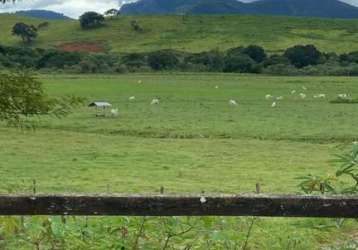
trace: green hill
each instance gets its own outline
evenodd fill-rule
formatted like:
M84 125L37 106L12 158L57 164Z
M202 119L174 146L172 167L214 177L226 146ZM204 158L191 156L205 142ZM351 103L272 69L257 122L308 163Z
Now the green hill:
M246 3L242 1L234 0L173 0L169 1L165 0L140 0L135 2L124 4L121 8L121 13L129 15L147 15L152 14L156 15L160 14L162 15L186 13L195 14L235 14L258 15L270 15L293 16L343 18L358 18L358 8L338 0L257 0Z
M261 45L271 52L277 52L296 44L313 44L323 51L345 52L354 50L358 50L358 20L308 18L286 17L254 16L240 16L236 15L218 16L190 16L186 17L176 16L124 16L107 21L106 26L93 30L81 30L77 20L62 20L50 21L50 26L39 31L39 37L32 47L51 48L58 47L67 43L77 43L77 47L91 43L97 43L107 50L115 52L142 52L168 48L194 52L215 49L223 50L228 48L253 44ZM15 23L20 21L36 25L44 21L39 19L3 14L0 18L0 43L6 45L20 45L20 39L11 35L11 28ZM130 24L131 20L136 20L145 31L141 32L133 31Z

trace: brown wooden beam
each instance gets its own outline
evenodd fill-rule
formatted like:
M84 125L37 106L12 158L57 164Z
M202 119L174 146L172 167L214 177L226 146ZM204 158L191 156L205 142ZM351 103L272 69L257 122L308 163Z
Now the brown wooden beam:
M345 197L295 196L259 195L217 196L127 196L85 195L81 196L63 195L37 195L35 196L0 196L0 215L57 215L100 216L258 216L281 217L315 217L348 218L358 218L358 197Z

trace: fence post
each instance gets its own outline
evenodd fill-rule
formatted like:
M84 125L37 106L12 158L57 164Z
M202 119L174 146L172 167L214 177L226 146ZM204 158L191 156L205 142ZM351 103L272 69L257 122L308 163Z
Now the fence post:
M36 187L36 181L37 180L33 179L32 184L32 190L34 195L36 195L37 190Z

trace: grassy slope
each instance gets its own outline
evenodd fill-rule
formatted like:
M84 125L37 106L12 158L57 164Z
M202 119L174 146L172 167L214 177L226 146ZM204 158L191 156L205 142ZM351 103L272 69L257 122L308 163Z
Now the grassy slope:
M50 48L65 42L84 41L102 41L110 50L118 52L141 51L147 51L168 48L190 51L200 51L214 49L225 49L237 46L252 44L262 45L271 52L279 51L295 44L314 44L324 51L346 52L347 51L358 50L358 21L354 20L325 19L309 18L241 16L196 16L188 17L184 23L180 16L144 16L132 17L127 16L108 21L106 27L92 31L82 31L77 21L51 21L51 26L46 30L41 31L39 38L33 46ZM21 20L27 23L38 24L40 20L22 17L11 16L2 14L0 18L1 43L9 45L19 45L19 39L11 36L10 31L13 24ZM144 29L145 33L137 33L131 30L130 23L133 18L137 20Z

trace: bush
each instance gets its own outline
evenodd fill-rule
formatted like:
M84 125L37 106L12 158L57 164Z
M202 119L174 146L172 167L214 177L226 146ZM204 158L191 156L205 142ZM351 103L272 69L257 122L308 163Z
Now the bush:
M91 54L83 57L83 59L80 63L82 73L112 73L115 71L115 67L119 61L118 57L110 54Z
M311 45L305 45L307 46L301 45L296 45L296 46L289 48L285 51L284 56L289 60L291 64L298 68L301 68L310 65L317 65L320 61L321 55L320 51L317 50L315 46Z
M43 67L49 68L53 68L64 69L65 66L70 66L74 65L79 64L81 60L81 56L79 53L73 52L63 52L55 50L50 50L45 52L45 54L41 57L39 61L38 60L37 68L45 68Z
M126 55L125 55L121 58L121 62L127 66L130 70L137 68L139 68L147 65L147 59L145 55L143 54L135 53L131 53Z
M153 52L148 55L148 64L152 69L157 70L172 70L177 68L179 64L179 61L174 51L157 51L157 52Z
M341 54L339 58L340 62L345 63L358 63L358 51L354 51L356 52L351 52L347 54Z
M145 72L150 72L154 70L175 70L201 72L227 72L250 73L262 73L277 75L315 75L358 76L358 63L355 63L356 57L358 61L358 52L347 53L339 56L334 53L324 53L316 52L321 55L309 64L294 65L291 60L299 58L307 59L310 55L315 54L310 52L306 58L305 52L300 49L306 50L307 46L299 46L286 50L285 55L274 54L266 58L263 49L258 46L239 47L231 49L225 52L221 52L216 50L212 51L197 53L189 53L170 50L164 50L147 53L131 53L120 56L121 55L110 53L92 53L66 52L57 50L33 49L29 47L12 47L0 46L0 64L2 68L15 68L36 69L44 72L57 71L55 72L104 73ZM291 52L295 56L300 55L301 57L288 58ZM259 63L257 61L264 60ZM255 57L260 54L261 56Z
M239 46L241 47L232 48L228 50L227 51L227 56L235 56L243 54L243 52L245 49L246 48Z
M259 46L254 45L250 45L242 50L242 53L247 55L256 62L259 63L263 62L266 58L267 56L263 48Z
M279 55L272 55L268 57L263 61L263 66L266 67L273 65L286 65L291 66L290 63L290 62L285 56Z
M128 68L125 66L127 65L121 64L117 65L116 65L114 69L115 72L120 74L124 74L129 72Z
M298 75L300 74L299 70L295 67L291 65L283 64L274 64L276 65L271 65L265 68L264 67L263 73L267 74L278 75L284 75L291 76Z
M225 64L225 58L223 54L217 51L212 51L208 52L204 52L196 54L192 54L188 56L184 59L184 64L187 64L187 68L190 69L191 64L193 68L194 66L195 65L202 65L201 68L205 68L207 70L205 71L221 72L223 71Z
M224 72L228 72L245 73L257 73L257 66L254 60L252 60L249 56L242 54L241 54L234 56L234 55L226 57L225 60Z

